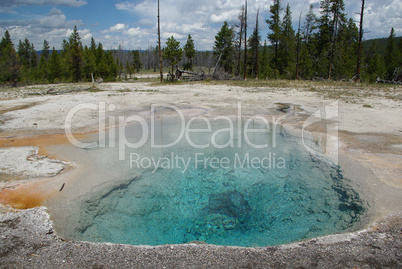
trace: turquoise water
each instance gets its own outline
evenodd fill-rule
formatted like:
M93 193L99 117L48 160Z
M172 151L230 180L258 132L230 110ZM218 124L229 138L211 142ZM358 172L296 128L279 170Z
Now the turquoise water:
M196 241L203 241L211 244L241 246L263 246L287 243L317 236L341 232L353 227L361 218L366 210L364 204L357 192L350 187L340 168L307 152L301 143L300 139L289 135L282 129L249 135L249 140L256 144L268 144L267 148L257 149L245 143L244 137L239 137L237 131L234 136L234 147L194 149L184 138L175 146L169 148L153 149L148 143L139 149L124 149L124 160L117 160L118 150L107 148L93 150L99 162L104 162L107 169L114 169L121 175L131 178L109 189L90 194L92 198L81 202L78 213L81 217L80 225L76 230L75 239L99 242L109 242L139 245L181 244ZM178 127L174 122L161 123L156 141L167 143L173 141ZM211 134L196 134L191 138L199 144L205 144L211 141ZM214 137L220 146L231 140L227 133L222 132ZM153 157L161 160L158 166L147 165L147 161ZM138 142L137 126L132 126L131 138ZM128 166L132 159L143 162L144 167ZM187 162L187 169L182 162L180 157ZM222 123L218 123L212 130L215 130ZM216 164L223 159L223 165ZM130 130L125 133L130 137ZM201 121L198 126L204 126ZM242 145L238 147L240 140ZM213 157L215 162L211 163Z

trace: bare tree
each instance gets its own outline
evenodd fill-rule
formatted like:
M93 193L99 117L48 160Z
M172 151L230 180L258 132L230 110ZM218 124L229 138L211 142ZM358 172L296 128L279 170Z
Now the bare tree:
M244 71L244 78L246 81L247 67L247 0L245 0L244 17Z
M159 58L160 76L160 82L163 82L163 76L162 59L161 47L160 34L160 1L158 0L158 48Z
M333 19L332 20L332 25L331 34L332 36L330 54L330 59L329 66L328 79L331 80L332 76L332 72L336 47L336 43L338 34L339 23L340 24L344 18L344 14L341 12L345 10L345 5L343 0L333 0L333 2L331 2L330 11L332 14Z
M299 21L297 36L297 45L296 54L297 52L296 61L296 79L299 79L299 62L300 46L300 34L301 28L300 23L301 25L301 20L302 12L300 12Z
M240 22L239 40L238 51L237 67L236 72L236 76L239 76L240 74L241 55L242 43L243 34L244 28L244 4L241 9L241 13L239 14L238 18Z
M355 75L356 81L356 82L360 82L360 75L361 57L362 45L363 27L363 16L364 10L365 0L362 0L362 3L360 17L359 36L358 53L357 64L356 77Z
M253 54L252 69L252 74L255 79L259 77L258 76L259 70L258 71L259 63L259 48L260 44L259 27L259 12L260 8L258 8L256 19L256 23L254 31L251 37L250 38L250 46L252 50Z

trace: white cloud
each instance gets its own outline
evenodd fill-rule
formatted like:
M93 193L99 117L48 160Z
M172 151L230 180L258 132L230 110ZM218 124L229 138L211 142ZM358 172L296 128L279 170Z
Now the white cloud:
M363 38L368 39L390 36L389 35L390 30L393 26L398 36L402 34L402 0L382 0L380 1L365 1L365 6L363 26L365 33ZM320 1L316 0L290 0L283 3L284 8L288 1L293 12L292 16L294 28L297 28L300 11L302 11L302 21L304 18L308 11L309 5L313 4L317 15L320 16L319 11ZM348 18L353 18L356 22L357 26L360 20L361 1L356 0L354 1L345 1L345 10Z
M48 14L49 16L58 15L56 16L63 15L64 15L60 10L54 7L55 8L52 8Z
M135 27L137 28L131 28L126 31L125 30L125 34L132 36L137 36L137 37L142 35L146 33L146 31L140 29L140 27Z
M164 0L160 3L162 41L164 45L167 38L173 35L183 46L189 33L193 36L197 49L204 50L211 50L214 44L215 36L225 20L231 25L238 23L238 15L245 0ZM98 16L110 16L112 22L107 26L101 29L93 27L97 32L93 35L97 42L101 42L106 49L117 48L120 43L127 49L145 48L156 45L157 35L157 0L122 0L115 5L116 13L127 12L136 20L127 20L117 17L118 21L114 21L116 14L109 10L105 11L107 15L99 13ZM56 8L52 8L48 14L43 16L33 16L28 20L0 20L0 31L9 30L14 42L26 37L35 44L35 48L40 48L44 38L50 42L52 46L59 48L63 38L68 38L75 24L81 28L86 24L81 20L69 20L63 12ZM388 36L391 28L394 27L397 35L402 35L402 0L383 0L381 1L366 1L366 6L364 23L365 39ZM255 23L256 10L260 7L260 27L262 40L266 39L268 28L265 21L270 15L269 10L272 0L248 0L248 33L252 33ZM0 0L0 12L6 9L11 10L15 7L25 5L45 5L77 7L85 5L88 1L78 0ZM281 0L284 9L289 2L292 13L293 28L297 29L300 12L302 12L303 21L312 3L318 16L320 0ZM360 17L354 13L360 11L361 0L345 1L347 15L357 21ZM91 31L85 29L80 31L80 35L84 43L92 37Z
M46 16L28 21L0 21L0 31L3 32L8 29L15 45L17 45L19 40L27 38L32 42L37 50L41 50L44 38L48 41L51 47L61 48L62 39L68 39L74 26L82 26L85 24L80 20L67 20L65 14L56 8L52 8L47 16ZM86 41L91 34L89 29L80 29L79 33L83 41Z
M150 26L154 24L154 21L148 18L143 18L145 19L142 19L135 23L137 25L146 26Z
M215 36L225 20L232 25L238 23L238 15L245 0L165 0L160 2L161 28L163 43L172 35L184 45L188 34L192 35L198 49L212 49ZM366 2L366 6L364 24L365 38L387 37L392 26L398 35L402 34L402 0L383 0ZM150 44L155 45L156 39L157 7L157 0L127 0L116 4L115 9L132 13L139 18L135 25L141 28L136 28L135 33L128 36L124 32L119 38L127 44ZM248 6L249 34L253 31L257 9L260 7L259 27L262 40L267 39L268 28L265 21L270 15L269 10L272 0L248 0ZM310 5L313 4L316 13L319 17L320 0L281 0L283 10L289 2L292 13L293 28L297 30L300 13L302 15L302 26ZM345 1L345 12L357 22L360 16L354 13L360 12L361 0ZM131 41L132 36L137 36L137 40Z
M21 6L43 6L45 5L60 6L79 7L84 5L88 3L87 2L83 0L2 0L0 3L0 12L10 12L13 8Z
M218 23L226 21L235 21L239 13L239 11L237 10L227 10L229 11L224 11L217 14L212 14L210 17L210 21L216 23Z
M393 26L397 36L400 36L402 33L402 1L398 0L382 0L384 1L372 2L367 3L367 8L364 15L364 27L365 33L364 37L367 39L378 37L385 37L389 36L390 31Z
M66 19L66 16L59 10L57 8L53 8L49 13L48 16L39 19L39 26L42 28L62 28L66 26L69 26L74 25L78 23L78 25L82 24L82 22L76 21L69 21L69 23Z
M173 36L180 41L182 45L186 42L188 34L191 34L198 49L204 50L212 48L214 43L214 37L221 27L224 21L228 21L230 25L236 23L241 6L244 4L244 0L206 0L202 1L180 0L165 0L160 3L161 26L162 42L165 43L167 38ZM155 45L156 36L157 12L157 0L144 0L142 1L129 1L121 2L115 5L116 9L130 12L139 17L139 21L135 24L141 27L142 30L146 29L150 33L148 37L144 35L142 44L150 44ZM268 1L254 1L248 2L248 11L249 19L254 21L258 7L269 12L269 5ZM261 16L261 28L264 27ZM122 40L126 40L125 36L121 36Z
M125 24L119 23L115 25L106 30L101 31L101 33L108 33L117 32L121 32L128 27Z

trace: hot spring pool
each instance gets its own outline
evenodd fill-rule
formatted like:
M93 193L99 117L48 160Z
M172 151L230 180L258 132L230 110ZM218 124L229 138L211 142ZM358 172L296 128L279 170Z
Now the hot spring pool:
M202 241L210 244L240 246L263 246L287 243L313 237L346 231L358 223L366 211L365 203L351 186L340 167L308 152L301 142L301 138L289 135L283 128L270 128L257 120L248 125L265 131L249 133L246 138L243 134L244 126L235 121L232 135L228 130L230 126L223 118L213 123L209 132L196 132L190 133L172 146L159 148L154 146L172 143L178 136L181 125L177 120L156 120L154 145L149 139L139 148L118 147L122 137L117 133L107 133L102 142L106 147L74 148L74 154L79 156L87 167L74 184L76 189L67 188L64 192L71 198L58 205L57 212L63 211L64 217L54 218L56 228L61 235L76 240L144 245L180 244L195 241ZM141 141L141 128L139 124L127 125L124 135L131 143ZM205 120L193 120L192 129L208 129Z

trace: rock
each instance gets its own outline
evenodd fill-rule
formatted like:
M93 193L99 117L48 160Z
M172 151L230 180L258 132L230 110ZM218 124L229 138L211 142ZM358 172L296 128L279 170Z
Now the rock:
M235 190L236 191L229 191L223 193L213 194L209 196L209 203L207 209L209 214L219 213L224 215L238 219L242 223L248 219L251 212L251 208L246 200L245 200L243 195L239 192Z

